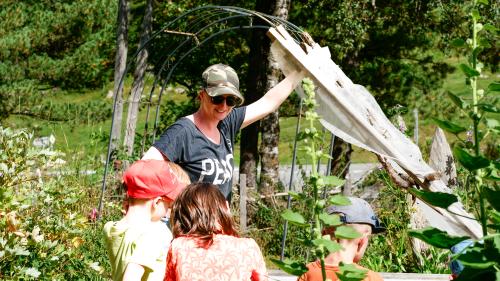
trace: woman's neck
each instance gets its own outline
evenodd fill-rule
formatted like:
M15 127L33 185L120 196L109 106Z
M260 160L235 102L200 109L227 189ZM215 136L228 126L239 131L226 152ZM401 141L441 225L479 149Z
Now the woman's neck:
M211 118L210 118L205 114L203 112L200 108L198 111L193 114L193 121L195 125L203 134L206 137L213 142L217 144L221 143L220 142L220 133L217 127L219 122L219 120Z

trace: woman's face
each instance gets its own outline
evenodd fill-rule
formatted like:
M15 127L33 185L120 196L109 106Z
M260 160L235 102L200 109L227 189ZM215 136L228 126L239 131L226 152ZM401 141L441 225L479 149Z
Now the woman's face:
M230 95L226 95L220 96L213 98L211 97L203 90L201 94L201 106L205 111L209 118L215 119L219 121L223 120L231 111L234 106L229 106L228 103L227 98L231 99L234 96Z

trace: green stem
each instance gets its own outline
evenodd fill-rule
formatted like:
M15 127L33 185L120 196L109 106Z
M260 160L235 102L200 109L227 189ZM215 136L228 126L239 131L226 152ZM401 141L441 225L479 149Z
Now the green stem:
M487 218L485 205L485 201L484 194L482 191L482 185L478 186L480 199L480 215L482 228L483 236L487 236L488 235L487 230Z
M325 281L327 276L326 275L326 266L324 260L324 258L321 258L320 261L321 262L322 276L323 281Z
M477 75L470 78L472 91L473 113L474 148L474 152L475 156L479 156L480 154L479 129L478 131L479 122L480 118L477 105L478 105L477 84ZM480 219L482 226L482 231L484 236L488 235L487 234L487 217L485 205L485 200L483 192L481 176L482 172L480 169L475 171L475 175L474 179L477 191L479 196L480 210ZM476 26L477 22L476 18L473 15L472 20L473 25L472 42L472 54L471 61L473 70L477 70L477 52L475 51L478 46L477 43L477 37L478 31ZM476 8L477 1L473 1L473 7Z

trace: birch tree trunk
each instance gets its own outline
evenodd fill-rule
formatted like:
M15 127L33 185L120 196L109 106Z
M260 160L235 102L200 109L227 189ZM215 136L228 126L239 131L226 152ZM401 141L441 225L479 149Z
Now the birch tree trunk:
M117 34L115 63L114 82L114 87L113 91L115 102L114 100L115 105L113 119L114 120L110 136L112 141L111 151L115 151L118 147L121 136L121 129L123 110L123 83L120 84L120 80L125 73L128 47L128 4L126 0L119 0L118 6L117 25Z
M261 172L260 183L261 193L268 194L274 193L274 189L279 181L279 151L278 149L280 129L279 124L279 109L261 120L261 144L260 148L261 158ZM267 90L272 88L279 82L280 70L277 63L273 58L271 53L268 51L267 62L268 60L267 79ZM277 17L283 19L287 19L290 6L290 0L276 0L274 3L274 10L272 14Z
M265 31L258 29L254 29L251 34L249 44L250 48L248 73L247 80L247 91L245 95L245 104L250 104L262 97L267 88L267 73L268 63L267 59L270 51L270 41L266 35ZM257 164L259 160L258 143L258 137L260 129L260 121L258 121L242 130L241 134L240 155L240 166L239 170L241 174L246 174L247 182L248 187L256 187ZM264 0L257 0L255 10L261 12L268 14L272 12L272 7L271 2ZM255 24L258 24L259 19L255 19Z
M144 78L147 66L148 52L147 48L143 48L139 53L137 57L136 68L134 74L134 78L131 93L129 97L129 101L124 144L125 149L128 156L132 155L134 147L134 143L136 127L140 103L140 99L144 88ZM141 27L142 31L140 39L139 48L145 44L149 40L152 31L153 9L153 0L147 0L145 13Z

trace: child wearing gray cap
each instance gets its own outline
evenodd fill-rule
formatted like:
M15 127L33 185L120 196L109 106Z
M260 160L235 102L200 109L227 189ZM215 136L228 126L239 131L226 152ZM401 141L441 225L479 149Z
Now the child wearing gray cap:
M371 206L364 200L360 198L348 197L352 204L344 206L339 206L333 205L326 208L327 214L338 214L343 223L353 228L362 235L361 237L353 239L339 239L334 236L335 227L329 227L323 230L323 235L330 235L331 239L339 243L343 249L339 251L330 254L325 258L325 262L327 279L334 281L339 280L335 273L339 271L339 265L341 262L345 264L350 264L354 263L358 268L368 270L364 280L373 281L379 281L384 279L377 273L357 265L363 256L368 244L370 234L380 233L385 230L380 224ZM307 264L308 272L298 278L299 281L310 281L323 280L320 260Z

